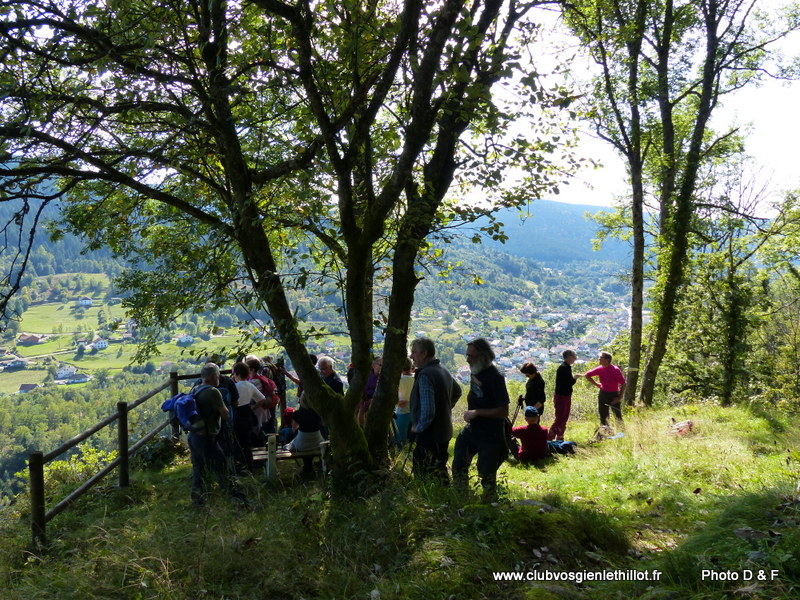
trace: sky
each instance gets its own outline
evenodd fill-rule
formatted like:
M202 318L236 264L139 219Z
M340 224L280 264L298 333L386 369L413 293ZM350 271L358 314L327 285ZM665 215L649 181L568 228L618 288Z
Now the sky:
M751 129L746 138L746 152L753 157L752 169L759 171L760 177L770 182L772 198L777 198L782 190L800 188L800 100L800 81L790 83L768 80L759 87L748 87L728 96L712 116L712 126L721 130L729 124L749 125ZM581 138L579 153L598 159L604 166L594 170L586 169L573 178L570 184L562 186L560 195L549 198L561 202L602 206L613 206L615 198L628 192L626 171L623 160L616 154L609 144L592 136L588 128ZM779 48L787 56L800 56L800 33L796 32Z
M726 106L715 115L714 123L731 123L750 124L751 130L746 139L746 152L753 157L753 166L760 170L762 176L770 181L774 196L782 190L800 188L800 82L795 82L787 87L785 83L772 81L759 88L743 89L726 101ZM628 189L624 163L606 142L595 138L588 132L581 137L580 153L600 159L604 166L595 170L585 170L575 177L569 185L563 186L560 194L550 199L562 202L603 206L612 206L615 196L625 194Z

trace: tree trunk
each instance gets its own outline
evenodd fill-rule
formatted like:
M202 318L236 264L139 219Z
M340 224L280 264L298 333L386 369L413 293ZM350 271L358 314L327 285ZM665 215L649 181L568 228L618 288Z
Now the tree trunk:
M279 337L303 384L305 396L311 408L318 412L329 428L331 439L331 467L338 484L347 487L351 477L371 468L372 462L363 433L357 424L354 413L360 391L351 387L345 396L336 395L323 381L312 363L281 283L276 262L266 238L265 229L258 219L250 215L244 215L237 230L237 236L247 267L251 271L259 296L268 308ZM359 277L369 279L369 272L353 268L348 277ZM360 290L371 298L371 282ZM359 332L363 338L363 324ZM359 348L363 356L363 348Z
M420 215L418 206L410 206L402 222L393 260L393 274L391 295L389 301L388 321L385 333L382 375L380 379L368 413L365 428L368 444L374 460L379 464L386 462L390 420L398 398L399 379L407 356L408 332L416 287L419 281L414 270L416 260L421 242L428 233L434 214Z
M644 257L645 244L643 207L644 196L641 164L637 169L631 168L633 189L632 208L633 252L631 274L631 291L629 356L627 374L627 384L623 403L633 406L635 402L642 354Z
M663 42L665 46L659 54L659 102L664 140L662 163L661 226L661 244L668 244L668 259L666 265L659 263L661 295L658 299L658 311L651 353L642 379L641 400L646 406L652 405L657 375L667 349L668 338L674 321L679 291L684 282L684 262L688 252L690 224L694 214L694 197L698 172L703 156L703 144L712 107L717 98L718 55L720 42L717 22L720 6L714 1L710 1L703 16L706 43L701 84L698 94L697 112L677 193L672 194L680 167L676 161L675 123L673 119L673 103L667 82L667 75L671 67L669 63L669 49L674 16L671 4L664 20Z

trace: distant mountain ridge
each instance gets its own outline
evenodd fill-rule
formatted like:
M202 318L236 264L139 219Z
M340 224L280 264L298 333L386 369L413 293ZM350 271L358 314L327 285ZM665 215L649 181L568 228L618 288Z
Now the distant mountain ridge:
M598 251L593 250L592 239L596 237L598 226L594 221L586 218L586 213L594 214L613 209L589 205L568 204L547 200L534 200L525 210L505 209L496 213L497 219L504 224L504 230L509 239L504 243L484 238L484 244L509 254L531 259L547 265L562 265L567 263L592 261L611 262L624 266L630 265L631 249L628 243L614 239L607 240ZM488 221L484 218L477 223L484 226Z

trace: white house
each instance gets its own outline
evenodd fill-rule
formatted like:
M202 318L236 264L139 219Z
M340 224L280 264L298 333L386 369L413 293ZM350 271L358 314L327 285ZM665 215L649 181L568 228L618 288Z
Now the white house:
M57 370L55 377L56 380L66 379L77 372L76 367L70 366L62 366Z
M191 345L194 341L193 336L184 334L177 338L176 344L179 346L187 346Z

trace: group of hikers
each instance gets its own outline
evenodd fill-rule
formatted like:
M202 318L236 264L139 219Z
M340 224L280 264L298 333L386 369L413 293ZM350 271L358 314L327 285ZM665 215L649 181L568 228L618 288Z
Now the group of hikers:
M521 444L516 453L518 461L531 462L545 457L554 452L562 453L571 451L570 445L565 444L564 436L571 409L573 387L579 378L583 377L598 388L598 410L601 426L607 427L609 414L612 410L619 423L622 421L621 405L626 385L626 380L621 370L612 363L612 355L606 351L599 352L599 366L582 374L573 374L572 366L578 358L574 350L566 350L562 352L562 361L556 372L553 400L555 416L552 424L548 430L540 425L540 417L543 413L546 400L544 380L535 365L531 362L524 363L519 371L527 377L525 395L519 399L520 406L524 406L524 416L527 426L512 428L511 436L520 440Z
M252 447L264 444L266 434L277 431L276 409L285 397L285 381L282 377L282 364L274 365L255 356L249 355L233 364L230 376L222 375L218 364L208 361L200 371L200 380L195 383L191 392L195 405L195 412L189 425L187 438L192 464L192 499L195 504L203 504L206 498L207 484L206 480L209 474L215 475L221 487L244 502L244 497L234 488L233 475L250 473L253 468ZM180 437L181 427L176 410L171 412L172 436L176 440Z
M465 354L470 373L467 407L463 414L464 425L455 441L451 472L455 484L466 486L472 460L477 456L477 469L484 495L493 496L496 491L496 472L510 451L507 434L520 441L512 449L516 459L523 463L534 462L566 447L564 437L570 413L573 386L581 376L598 388L598 410L602 426L608 425L609 410L622 421L621 403L625 388L625 379L620 369L611 363L612 355L601 351L599 358L600 365L582 374L573 374L572 367L578 357L574 351L566 350L562 353L563 363L557 368L554 397L555 419L549 430L539 424L546 400L544 380L533 362L524 362L519 371L527 376L525 395L519 398L519 407L524 406L525 425L507 430L510 400L504 378L494 364L495 354L489 343L481 337L468 343ZM460 386L436 358L435 345L429 338L418 338L412 342L410 357L416 369L409 395L410 430L413 435L413 474L421 476L433 476L445 484L450 483L447 467L449 443L453 433L451 412L462 393ZM401 381L401 396L397 411L401 410L405 400Z
M494 364L495 354L489 342L481 337L467 343L465 354L470 373L467 407L462 416L465 424L455 441L452 465L448 472L449 445L453 435L452 411L462 394L461 386L437 358L435 343L427 338L414 339L400 382L396 410L396 442L400 448L409 443L414 476L435 478L447 486L451 472L454 484L466 487L470 467L474 458L485 497L496 495L496 472L509 453L509 435L520 442L512 449L517 461L532 462L542 458L563 443L570 412L573 386L582 376L598 388L598 409L601 425L607 425L610 412L622 420L621 403L626 380L608 352L599 353L599 366L580 375L571 371L577 357L575 351L564 350L562 364L557 368L553 401L556 416L549 430L541 426L540 420L546 401L544 380L533 362L525 362L519 370L527 377L524 396L518 398L527 425L509 429L509 396L504 377ZM301 452L318 448L327 433L323 421L304 401L301 382L281 365L249 355L233 365L231 377L221 376L219 366L210 361L203 368L195 390L198 418L191 426L188 437L193 467L192 500L200 505L205 501L207 472L215 473L221 486L237 496L232 475L253 472L252 447L262 445L266 433L278 433L276 409L285 405L286 377L298 385L299 407L282 411L280 437L287 450ZM381 373L381 358L375 360L355 416L362 426ZM337 393L344 393L344 383L335 371L331 357L312 357L323 381ZM313 473L311 458L304 462L304 473Z

